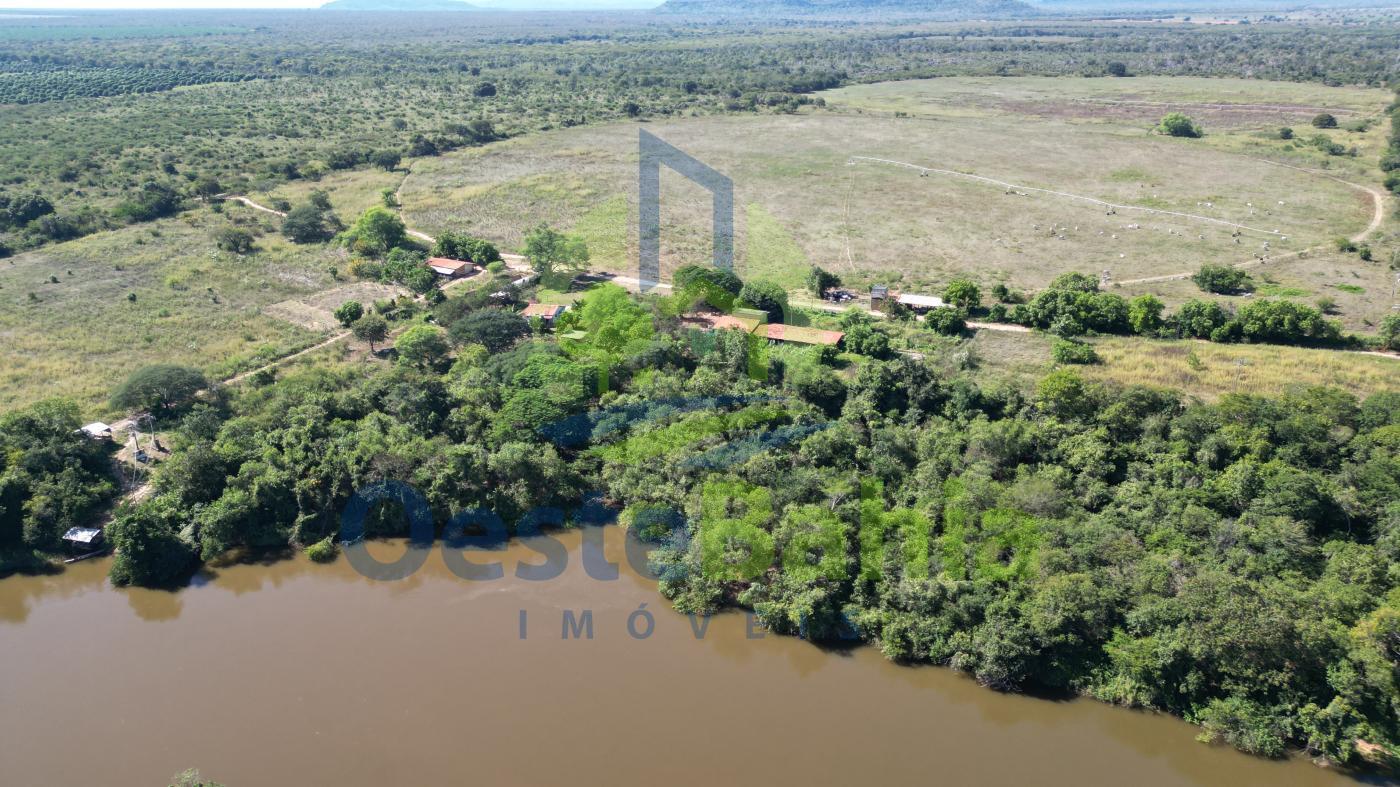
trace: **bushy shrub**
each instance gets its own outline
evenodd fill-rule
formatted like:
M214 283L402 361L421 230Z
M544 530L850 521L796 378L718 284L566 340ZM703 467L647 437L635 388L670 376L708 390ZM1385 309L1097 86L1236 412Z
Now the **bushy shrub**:
M1158 127L1160 132L1170 136L1188 138L1197 138L1203 135L1202 130L1188 117L1182 113L1172 112L1163 117Z
M1245 271L1231 266L1205 264L1197 272L1191 279L1202 291L1220 294L1236 294L1253 291L1255 287L1253 280Z
M872 358L887 358L891 353L889 335L882 330L872 325L866 324L861 324L852 327L846 333L844 341L846 349L852 352Z
M1167 323L1175 328L1176 335L1183 338L1210 339L1214 332L1231 321L1232 315L1222 306L1214 301L1198 300L1190 300L1184 304Z
M1379 331L1380 344L1383 349L1395 351L1400 351L1400 314L1391 313L1382 320Z
M1198 721L1205 731L1199 736L1204 742L1225 742L1247 752L1268 757L1280 757L1286 752L1285 739L1287 732L1287 724L1268 709L1248 700L1232 696L1226 698L1213 700L1199 715Z
M1317 308L1285 300L1258 300L1243 306L1239 311L1235 321L1240 325L1240 334L1245 341L1291 344L1302 344L1337 341L1342 337L1339 324L1325 318Z
M314 562L321 563L328 563L334 561L339 554L339 547L329 536L324 539L308 546L304 550L307 557Z
M216 245L222 250L241 255L246 254L253 250L254 244L254 236L247 231L237 228L229 227L220 230L216 236Z
M939 334L951 336L959 335L966 330L966 321L959 310L951 308L938 308L930 311L924 318L925 326Z
M975 310L980 306L981 300L980 288L973 282L967 279L954 279L946 287L943 294L943 300L949 304L965 311Z
M1056 338L1052 346L1052 358L1056 363L1067 364L1094 364L1100 361L1092 345L1082 342Z

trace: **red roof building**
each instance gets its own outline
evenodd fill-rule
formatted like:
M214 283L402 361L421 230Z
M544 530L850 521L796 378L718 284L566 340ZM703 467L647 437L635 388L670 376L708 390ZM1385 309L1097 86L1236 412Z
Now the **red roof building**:
M476 269L472 262L443 258L435 258L427 259L426 265L438 275L454 279L464 277Z
M802 326L796 326L781 324L767 324L758 326L752 333L756 336L774 341L813 345L836 346L844 339L844 333L837 331L826 330Z
M519 314L526 319L533 318L538 318L542 320L545 325L552 325L555 319L565 311L564 306L552 304L531 303Z

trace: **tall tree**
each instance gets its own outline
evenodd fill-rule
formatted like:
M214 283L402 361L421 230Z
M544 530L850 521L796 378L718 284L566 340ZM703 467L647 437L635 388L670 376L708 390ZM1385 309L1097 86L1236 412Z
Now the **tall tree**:
M112 395L111 402L114 407L125 410L149 410L159 414L168 412L192 398L194 394L208 385L207 378L197 370L173 364L158 364L141 368L131 374L127 379Z
M380 314L371 313L357 319L351 327L353 334L356 338L369 344L371 352L375 352L375 345L388 337L388 324Z
M524 252L536 272L550 284L560 284L565 277L570 279L579 272L585 270L590 258L588 247L582 238L561 233L541 223L525 236Z

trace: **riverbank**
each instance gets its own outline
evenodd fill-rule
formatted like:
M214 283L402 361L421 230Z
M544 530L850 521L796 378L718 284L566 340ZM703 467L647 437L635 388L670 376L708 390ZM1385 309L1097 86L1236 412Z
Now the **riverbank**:
M692 620L671 610L649 580L628 569L618 529L606 528L604 554L620 566L617 580L593 580L581 564L581 530L558 533L569 562L561 577L538 583L515 578L516 567L542 560L524 541L466 554L473 563L502 563L502 579L467 582L452 574L435 548L420 571L402 582L378 583L361 578L344 559L318 566L304 557L211 569L182 592L113 589L106 581L107 559L77 565L58 575L0 581L0 627L7 643L7 670L0 674L0 758L16 784L150 785L190 767L229 785L288 783L367 785L411 782L450 783L471 777L492 784L790 783L848 785L877 775L889 784L939 779L954 784L1138 785L1293 785L1336 787L1354 782L1301 760L1269 761L1194 742L1195 729L1179 720L1083 700L1055 702L986 690L952 669L897 666L868 646L835 651L766 633L737 611ZM402 555L402 541L369 545L381 561ZM85 740L86 756L69 757L68 740ZM251 651L247 641L276 643ZM579 626L565 630L566 611Z

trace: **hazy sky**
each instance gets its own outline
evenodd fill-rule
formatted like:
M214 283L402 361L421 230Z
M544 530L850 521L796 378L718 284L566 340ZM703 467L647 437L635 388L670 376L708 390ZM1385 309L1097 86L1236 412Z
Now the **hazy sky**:
M0 9L23 9L49 11L64 9L185 8L278 8L282 9L313 8L321 5L327 0L0 0ZM574 8L645 8L657 6L661 0L466 0L475 5L486 7Z
M82 9L163 8L300 8L316 7L322 4L323 0L0 0L0 8L16 8L33 10Z

